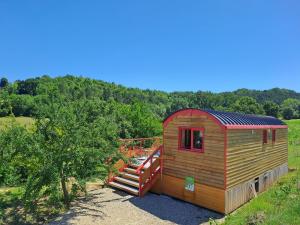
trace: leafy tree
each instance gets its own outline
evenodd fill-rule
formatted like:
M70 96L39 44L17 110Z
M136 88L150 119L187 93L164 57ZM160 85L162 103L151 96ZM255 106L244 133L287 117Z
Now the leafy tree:
M3 91L1 92L0 93L0 116L8 116L11 112L11 105L8 93Z
M34 135L34 148L36 163L36 169L32 173L27 183L25 195L28 205L32 205L40 198L44 196L50 195L50 198L57 198L62 195L63 201L66 207L69 207L72 195L79 189L84 190L84 182L86 178L96 175L105 177L109 170L109 166L108 162L113 162L119 157L117 149L118 146L116 126L104 117L96 116L91 122L85 109L85 102L79 102L72 104L52 103L47 110L43 112L42 117L38 118ZM72 185L72 192L66 187L71 178L75 178L77 182Z
M300 116L300 101L296 99L288 98L282 103L281 108L281 112L284 119L290 119L299 118Z
M295 118L295 112L292 107L286 106L281 109L281 113L284 119L289 120Z
M135 138L140 137L151 137L161 135L162 129L161 123L151 112L149 108L147 105L140 103L135 103L130 107L126 114L127 114L127 120L131 121L132 126L131 135L131 136Z
M10 103L12 107L12 111L15 116L31 116L35 114L35 110L36 108L35 104L34 99L32 96L28 95L18 95L14 94L10 96Z
M166 113L168 115L178 110L185 108L189 108L191 104L190 103L192 95L193 97L192 93L185 92L181 93L175 92L170 94L171 102L170 106L167 108Z
M17 85L17 93L21 95L24 94L33 95L31 96L37 95L37 88L39 81L40 78L33 78L35 79L30 78L23 81L16 81Z
M250 97L241 97L233 104L232 109L233 111L238 112L244 113L247 114L264 114L264 111L261 105L257 103L255 99Z
M2 79L1 77L0 84L0 88L6 88L7 87L9 83L7 78L3 77Z
M279 111L279 106L275 103L271 101L266 101L263 106L264 112L265 110L266 115L276 117L278 117Z

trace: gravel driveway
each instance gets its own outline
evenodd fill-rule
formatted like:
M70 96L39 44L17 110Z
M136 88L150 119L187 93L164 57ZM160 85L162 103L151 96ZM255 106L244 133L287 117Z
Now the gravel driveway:
M192 225L197 225L208 222L209 218L219 219L223 217L223 216L215 212L166 196L148 193L144 198L135 197L124 192L108 188L103 188L90 192L88 198L83 198L74 203L70 211L57 218L56 220L50 223L50 225L65 225L69 224L84 225L90 225L94 224L109 225L119 224L126 225L152 225L169 224Z

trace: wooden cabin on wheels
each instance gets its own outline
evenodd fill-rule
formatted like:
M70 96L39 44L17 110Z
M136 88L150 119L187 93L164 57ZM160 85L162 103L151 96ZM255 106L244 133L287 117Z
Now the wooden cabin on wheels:
M211 110L189 109L184 109L173 113L163 121L163 144L156 148L149 151L144 158L139 156L136 152L142 149L135 150L135 157L142 160L138 163L123 164L120 170L120 174L111 178L110 185L141 196L149 190L160 194L164 194L226 214L231 212L261 192L265 190L281 176L288 172L288 127L282 120L267 116L248 115L230 112L220 112Z

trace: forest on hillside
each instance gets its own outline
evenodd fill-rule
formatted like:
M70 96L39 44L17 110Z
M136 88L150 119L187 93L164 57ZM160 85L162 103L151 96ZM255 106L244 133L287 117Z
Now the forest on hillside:
M285 119L294 119L300 117L300 93L291 90L276 88L262 91L256 90L241 89L231 92L216 93L199 91L195 92L175 92L169 93L161 91L151 90L143 90L136 88L127 88L123 86L87 78L77 77L69 75L62 77L52 78L45 76L23 80L18 80L14 82L10 83L6 78L2 78L0 82L0 116L7 116L12 114L15 116L25 116L34 117L38 115L38 108L48 106L52 97L52 101L63 101L65 104L83 101L92 103L97 106L105 117L105 110L102 108L109 108L117 114L129 107L131 112L138 110L130 107L139 107L160 121L171 113L182 108L192 108L211 109L223 111L232 111L253 114L259 114L277 117L281 117ZM122 131L121 137L136 136L140 135L131 132L127 133Z
M216 93L199 91L195 92L174 92L170 93L153 90L143 90L135 88L127 88L123 86L91 79L67 75L63 77L52 78L46 76L10 82L5 78L0 79L0 117L11 118L12 122L0 131L0 186L14 186L21 187L22 193L20 201L25 210L25 214L39 211L42 202L48 208L58 209L63 207L68 208L72 200L80 193L85 192L85 182L94 177L104 180L112 169L112 165L118 160L123 157L118 150L120 138L131 138L161 136L162 130L161 122L169 114L182 108L198 108L266 115L289 119L300 118L300 93L290 90L276 88L264 91L242 89L232 92ZM29 128L20 125L13 119L21 116L33 118L34 124ZM69 182L72 177L76 181L68 188ZM0 208L0 223L4 213ZM30 215L38 216L37 212Z

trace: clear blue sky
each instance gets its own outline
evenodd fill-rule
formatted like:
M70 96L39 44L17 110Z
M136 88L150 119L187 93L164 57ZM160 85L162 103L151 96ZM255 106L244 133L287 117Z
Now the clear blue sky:
M300 92L300 0L267 1L257 0L245 1L153 0L149 1L141 0L134 1L128 0L95 1L31 0L0 0L0 76L6 76L11 81L46 74L53 76L69 74L79 75L113 82L133 87L156 89L168 91L181 90L208 90L216 92L234 90L238 88L267 89L274 87L288 88Z

